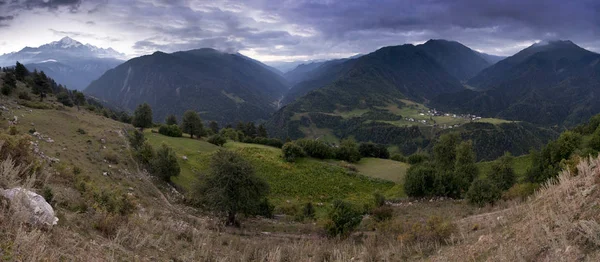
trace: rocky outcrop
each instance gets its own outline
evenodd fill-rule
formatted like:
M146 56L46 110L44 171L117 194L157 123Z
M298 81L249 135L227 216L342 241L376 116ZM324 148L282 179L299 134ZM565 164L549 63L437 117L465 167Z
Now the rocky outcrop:
M44 198L36 193L20 187L4 190L0 190L0 196L1 196L9 200L11 212L13 210L13 217L21 222L40 227L51 227L57 224L58 218L56 217L53 209Z

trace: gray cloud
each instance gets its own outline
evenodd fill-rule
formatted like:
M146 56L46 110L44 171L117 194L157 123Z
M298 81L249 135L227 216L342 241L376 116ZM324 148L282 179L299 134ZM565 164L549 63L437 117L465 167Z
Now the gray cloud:
M135 55L159 50L167 52L206 47L232 51L240 50L275 59L310 59L327 58L358 53L367 53L383 46L423 42L433 38L456 40L475 49L493 54L506 55L513 54L536 40L555 39L569 39L582 46L600 52L600 0L574 0L570 1L554 0L495 0L483 1L461 0L352 0L305 0L283 1L279 0L213 1L179 0L29 0L12 1L0 0L0 13L8 17L17 17L20 10L38 9L53 12L64 10L82 15L81 23L99 29L84 32L64 28L56 29L55 34L102 39L109 42L117 40L111 33L118 32L133 38L128 40ZM14 21L0 18L0 26ZM111 32L101 30L111 27Z

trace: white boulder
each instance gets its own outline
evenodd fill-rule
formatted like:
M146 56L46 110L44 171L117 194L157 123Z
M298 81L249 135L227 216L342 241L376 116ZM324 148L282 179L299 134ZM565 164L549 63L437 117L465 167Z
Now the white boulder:
M53 208L49 205L43 197L29 190L18 187L10 189L4 190L0 190L0 195L9 200L10 202L11 210L15 211L15 216L32 225L38 226L49 227L56 225L59 219L55 215Z

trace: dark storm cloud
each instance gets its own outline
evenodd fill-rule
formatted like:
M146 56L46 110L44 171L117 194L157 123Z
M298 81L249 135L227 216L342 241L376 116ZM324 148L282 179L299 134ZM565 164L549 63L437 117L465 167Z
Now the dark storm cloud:
M100 28L109 24L114 32L127 32L133 39L129 39L134 50L140 54L159 50L167 52L206 47L232 51L250 50L260 55L286 57L307 57L314 58L370 52L382 46L424 42L430 39L444 39L455 40L475 49L493 54L510 55L529 45L535 40L558 39L569 39L582 46L600 52L600 0L575 0L571 1L547 0L490 0L484 1L462 0L249 0L240 1L216 0L30 0L11 1L0 0L0 14L6 17L17 17L19 10L39 9L54 12L61 10L82 14L81 23ZM88 37L93 35L98 39L111 34L100 31L90 31ZM15 21L0 19L0 25ZM68 29L60 29L67 33L78 33Z

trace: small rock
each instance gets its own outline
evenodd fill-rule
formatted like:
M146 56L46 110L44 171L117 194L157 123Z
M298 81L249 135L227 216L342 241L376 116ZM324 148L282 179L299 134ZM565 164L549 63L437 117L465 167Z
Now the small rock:
M103 149L106 149L106 146L102 146Z
M108 165L109 168L112 168L112 165Z
M103 138L99 140L101 141L100 142L103 144L107 143L105 142L107 141Z
M103 172L104 177L105 176L108 176L109 173L107 172Z
M31 126L35 126L35 122L34 124L32 121Z
M182 156L183 161L184 160L188 160L188 157L186 156Z

